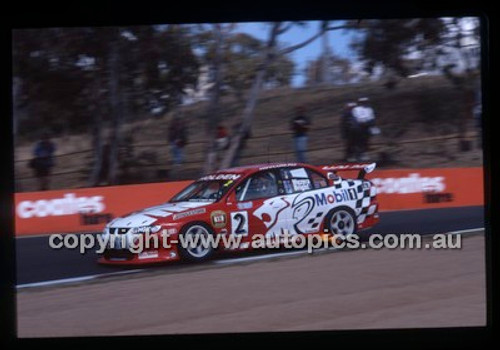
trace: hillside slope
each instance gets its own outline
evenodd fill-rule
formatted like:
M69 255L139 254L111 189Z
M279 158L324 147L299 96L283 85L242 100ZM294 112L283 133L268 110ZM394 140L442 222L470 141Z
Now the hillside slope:
M371 100L377 115L377 122L383 133L373 138L369 156L385 168L475 166L482 166L482 150L478 147L477 133L470 110L470 101L466 101L462 93L452 86L446 79L438 77L424 77L416 79L407 79L391 91L379 83L369 83L345 86L296 89L280 89L263 92L256 108L252 128L252 134L242 155L241 164L295 160L289 124L296 106L303 105L312 120L309 145L309 162L313 164L325 164L342 161L344 150L339 128L341 111L345 103L367 95ZM170 153L166 138L167 128L173 115L169 114L159 117L141 116L138 120L124 125L122 134L133 138L132 157L128 157L129 165L125 175L122 168L122 183L132 183L162 181L184 178L195 178L200 175L207 146L203 115L206 109L206 102L183 107L184 113L189 129L189 144L185 147L186 162L179 170L170 166ZM51 188L72 188L88 186L88 178L91 168L91 134L77 134L54 138L58 148ZM36 190L36 181L27 165L34 144L21 137L16 142L16 186L18 191ZM229 95L222 99L221 107L223 124L229 129L238 122L244 107ZM457 134L459 130L460 113L467 113L467 136L472 142L470 151L459 152Z

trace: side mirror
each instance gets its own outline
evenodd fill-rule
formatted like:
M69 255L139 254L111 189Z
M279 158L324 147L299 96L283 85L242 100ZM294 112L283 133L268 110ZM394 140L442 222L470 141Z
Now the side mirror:
M334 185L340 184L342 180L336 173L332 172L328 172L327 174L327 178L332 181Z

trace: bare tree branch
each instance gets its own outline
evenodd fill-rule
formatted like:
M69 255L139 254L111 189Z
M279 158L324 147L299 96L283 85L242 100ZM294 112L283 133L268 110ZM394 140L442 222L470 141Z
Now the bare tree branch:
M290 29L291 29L294 24L295 24L294 22L290 22L290 23L277 31L277 35L280 35L284 33Z
M239 152L242 140L250 128L254 111L264 79L266 73L269 66L275 58L274 51L279 31L282 23L280 22L275 22L270 29L269 38L267 41L265 49L262 53L262 62L258 67L251 89L250 89L246 105L241 119L241 123L238 131L235 136L231 139L229 146L219 168L228 168L234 162L237 152Z
M352 25L340 25L342 26L328 27L327 26L326 31L330 31L344 29L351 29L356 27Z
M453 42L453 40L449 40L449 41L441 43L440 45L443 47L451 48L454 49L471 48L477 48L480 46L477 44L470 44L457 46L456 44L448 44L448 42Z
M323 35L326 31L342 29L353 28L353 25L345 25L334 27L328 27L328 21L323 21L317 33L303 42L276 52L277 40L279 35L290 29L292 23L284 25L283 22L273 22L269 34L269 38L262 53L262 62L258 65L253 83L249 93L247 101L241 120L241 124L237 133L232 139L229 147L221 163L221 168L228 168L234 161L237 152L239 152L242 140L250 128L255 108L258 101L260 91L265 78L265 75L269 67L279 56L284 55L307 45Z
M343 26L328 27L324 27L318 31L319 32L312 36L308 39L300 43L281 50L276 54L278 55L285 55L306 46L321 36L327 31L330 31L344 29L349 29L353 27L349 25L341 25Z

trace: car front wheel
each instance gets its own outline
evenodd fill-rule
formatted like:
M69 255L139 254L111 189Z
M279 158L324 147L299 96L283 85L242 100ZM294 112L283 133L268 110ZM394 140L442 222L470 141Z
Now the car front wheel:
M213 255L214 251L211 240L213 233L209 226L203 223L192 223L184 227L181 232L181 236L178 245L179 254L183 260L193 262L199 262L207 260Z

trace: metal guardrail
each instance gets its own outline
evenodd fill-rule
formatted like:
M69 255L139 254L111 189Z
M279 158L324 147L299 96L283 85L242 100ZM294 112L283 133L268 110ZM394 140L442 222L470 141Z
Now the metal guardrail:
M406 140L402 140L398 142L402 144L423 142L427 141L449 139L454 138L458 138L460 134L456 133L447 135L430 137L415 139ZM248 140L255 140L262 139L279 136L292 135L294 132L284 132L282 133L276 133L253 136ZM134 148L151 147L161 147L168 146L168 143L162 142L158 142L154 143L132 144ZM87 153L91 153L94 149L86 149L77 151L54 155L55 158L70 156L78 154ZM311 129L311 131L319 130L328 130L333 129L338 130L338 127L325 127L323 128ZM205 140L188 143L191 145L198 144L204 145L209 142ZM32 158L26 159L15 159L15 163L25 162L29 162ZM384 142L376 142L376 141L371 144L376 145L383 143ZM190 154L204 153L204 151L200 152L191 152ZM467 138L471 136L472 132L468 132ZM119 148L125 148L129 146L127 146L123 145Z
M405 140L398 141L397 145L409 144L433 141L457 139L461 136L456 133L447 135ZM243 159L278 156L289 155L295 154L295 151L291 150L289 151L285 151L261 154L253 154L247 155L240 157ZM315 152L330 149L338 149L344 147L343 143L338 143L325 147L308 148L308 152ZM74 174L83 174L87 173L87 169L80 169L78 170L56 173L52 173L51 176L58 176ZM291 131L286 133L268 135L262 135L255 137L251 137L248 141L259 139L278 136L279 135L288 135L293 133ZM386 142L375 141L370 145L378 150L389 147ZM165 163L151 163L147 164L137 164L136 167L158 167L168 165ZM133 147L143 147L168 146L164 143L156 143L152 144L137 144ZM89 152L93 150L83 150L81 151L68 153L58 156L65 156ZM183 165L198 164L204 160L202 158L201 160L185 161ZM27 176L23 177L17 177L16 180L24 180L35 179L35 176ZM191 156L204 153L205 149L201 151L188 153ZM469 137L474 136L475 133L470 132L465 136ZM29 161L29 160L16 160L16 162ZM207 141L202 142L206 143Z

